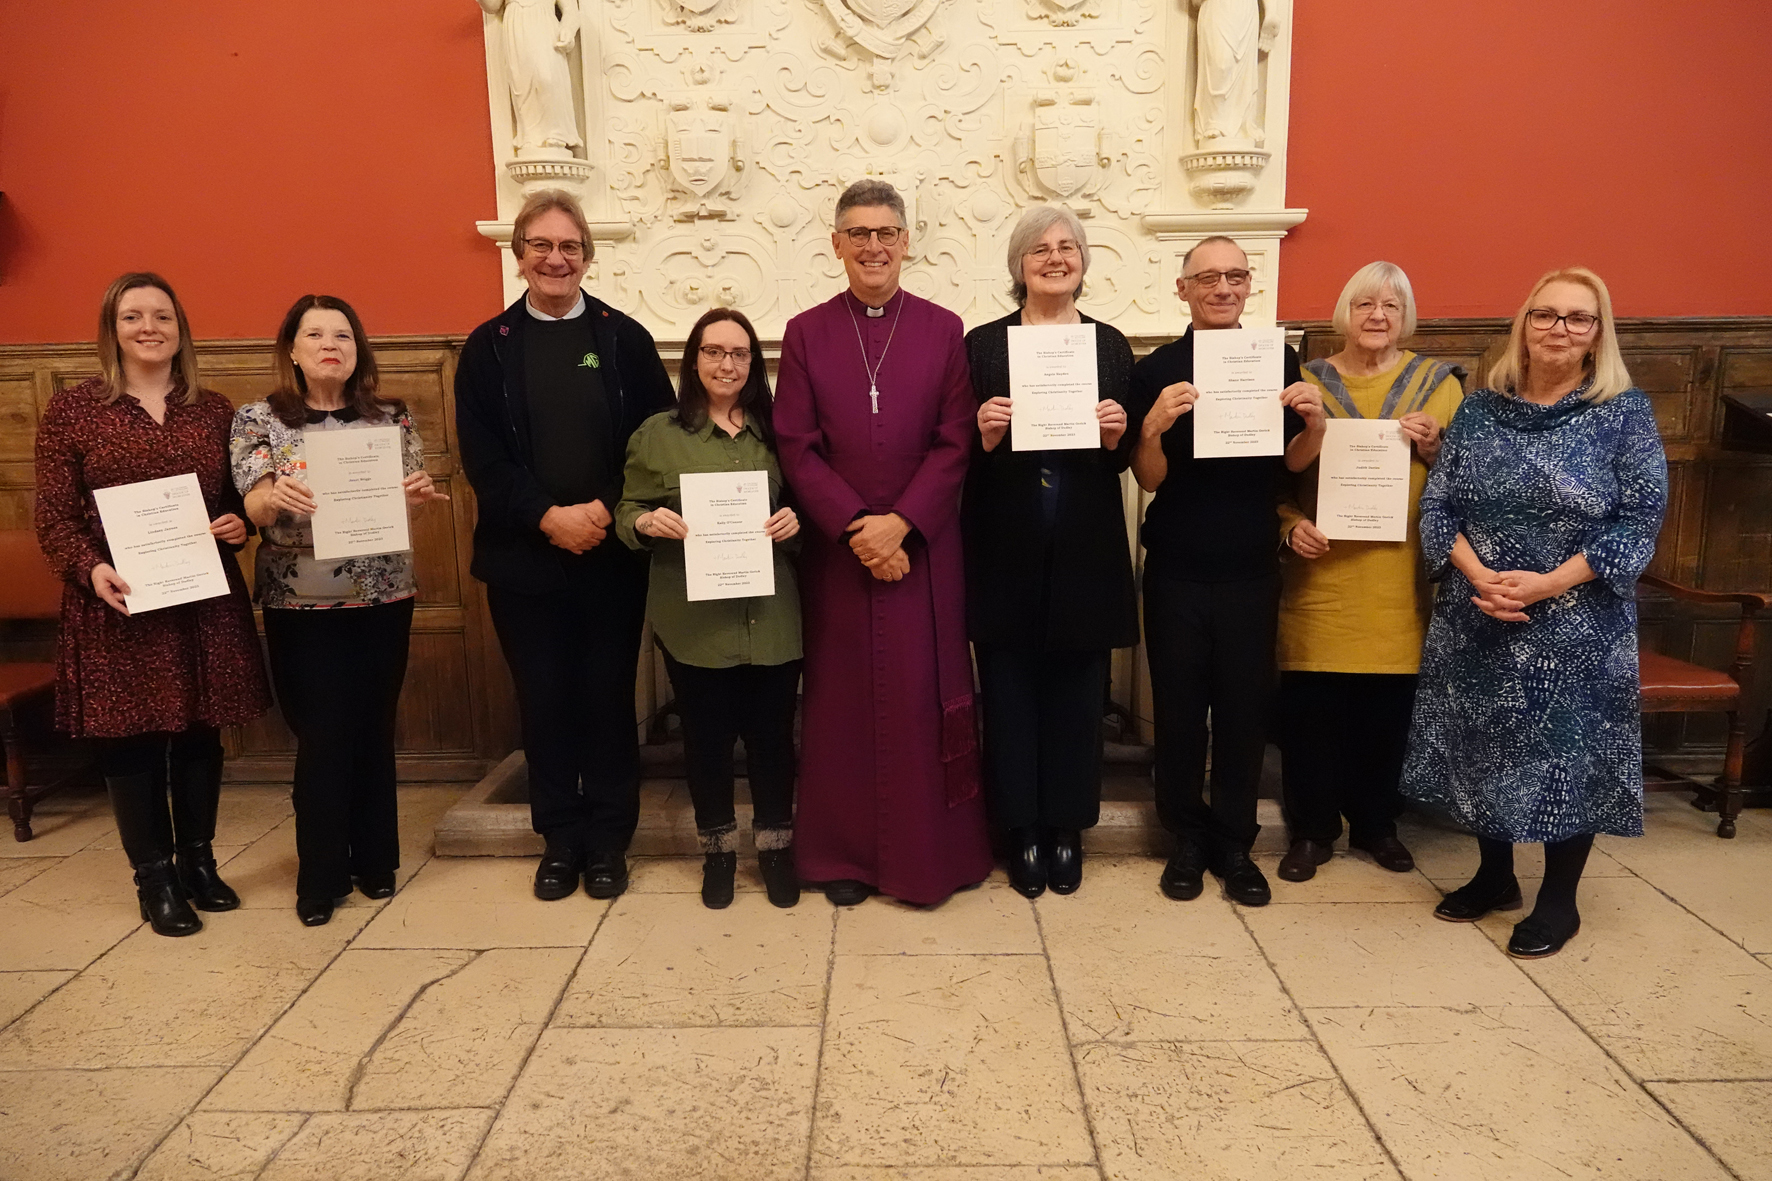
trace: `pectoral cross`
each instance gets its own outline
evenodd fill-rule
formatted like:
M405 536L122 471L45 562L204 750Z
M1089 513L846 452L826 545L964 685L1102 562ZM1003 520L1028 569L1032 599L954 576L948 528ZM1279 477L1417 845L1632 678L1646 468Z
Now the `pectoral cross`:
M879 410L878 400L879 394L877 387L871 385L869 392L873 414L878 414Z

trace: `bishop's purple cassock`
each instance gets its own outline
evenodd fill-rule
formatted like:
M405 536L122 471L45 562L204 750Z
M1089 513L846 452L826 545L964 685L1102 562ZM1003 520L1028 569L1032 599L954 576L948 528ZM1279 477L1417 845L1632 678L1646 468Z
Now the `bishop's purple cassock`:
M802 751L795 837L799 873L807 881L859 880L908 903L932 903L988 877L992 864L979 778L971 664L967 645L959 499L975 430L975 406L959 317L901 289L875 318L849 291L794 318L785 329L773 414L783 475L806 522L800 569L805 653ZM903 543L911 571L899 582L877 581L848 548L846 528L859 514L897 512L914 527ZM877 367L877 399L870 397L869 372Z

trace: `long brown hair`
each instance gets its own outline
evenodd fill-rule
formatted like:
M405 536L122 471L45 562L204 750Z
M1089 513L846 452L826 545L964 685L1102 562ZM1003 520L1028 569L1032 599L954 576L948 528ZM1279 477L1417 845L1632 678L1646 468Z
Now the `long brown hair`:
M197 357L185 310L169 283L157 274L149 272L131 272L121 276L108 287L102 300L98 326L97 347L102 392L101 399L106 404L114 403L124 392L123 371L116 320L118 306L124 294L131 290L150 287L162 290L172 302L180 337L178 351L173 363L174 394L179 396L185 405L195 404L202 395Z
M379 395L379 372L371 345L358 315L345 300L326 295L309 294L298 298L285 315L277 336L273 354L275 386L267 400L272 411L288 427L299 428L306 423L306 378L293 361L292 349L303 318L309 310L335 310L346 317L355 339L357 354L355 370L346 380L343 393L346 403L363 418L371 420L398 415L406 410L402 401Z
M772 396L760 341L751 323L743 313L729 308L714 308L703 315L693 327L686 342L680 368L677 419L685 431L698 432L707 421L709 398L699 376L697 361L705 329L715 322L730 321L741 327L747 335L752 359L746 384L739 391L736 404L766 444L773 442Z

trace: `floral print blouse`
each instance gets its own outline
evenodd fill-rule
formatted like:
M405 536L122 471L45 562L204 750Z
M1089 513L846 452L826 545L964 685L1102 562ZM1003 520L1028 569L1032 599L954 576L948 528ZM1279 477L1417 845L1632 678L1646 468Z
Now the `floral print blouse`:
M377 605L415 596L416 592L412 552L365 556L321 562L314 557L310 518L282 512L274 524L264 528L256 557L254 598L262 607L307 609ZM242 497L266 474L301 477L306 469L302 442L304 429L287 427L263 400L239 407L233 419L230 450L233 480ZM338 430L391 425L388 419L362 419L350 408L335 412L310 411L307 430ZM404 409L390 421L401 429L404 470L407 476L423 468L422 440Z

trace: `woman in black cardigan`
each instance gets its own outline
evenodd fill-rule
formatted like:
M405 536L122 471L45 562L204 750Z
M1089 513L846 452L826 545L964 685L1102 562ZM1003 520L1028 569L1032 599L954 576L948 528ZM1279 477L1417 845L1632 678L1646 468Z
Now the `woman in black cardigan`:
M1089 262L1089 248L1078 218L1064 206L1047 205L1025 213L1011 235L1008 251L1011 292L1022 310L969 332L966 341L979 412L980 443L971 462L964 501L970 636L975 646L982 690L988 804L994 823L1009 833L1011 882L1024 896L1073 892L1081 882L1081 832L1099 819L1101 725L1112 649L1137 643L1136 602L1120 485L1132 451L1124 405L1134 357L1122 333L1079 314L1075 301ZM1084 450L1014 450L1010 433L1009 329L1015 325L1086 324L1094 326L1100 397L1096 410L1101 446Z

